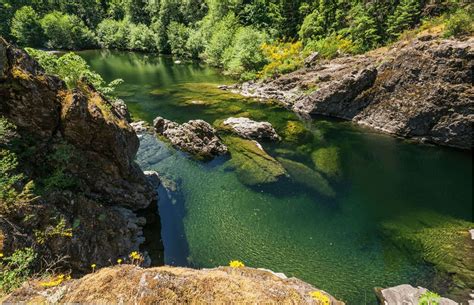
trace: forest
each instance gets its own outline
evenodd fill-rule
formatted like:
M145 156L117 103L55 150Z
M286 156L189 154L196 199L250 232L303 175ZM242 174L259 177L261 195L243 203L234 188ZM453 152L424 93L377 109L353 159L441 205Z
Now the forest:
M304 57L313 52L319 52L320 56L329 58L344 54L355 54L364 52L397 40L404 32L424 23L447 23L452 35L468 32L472 19L472 7L460 0L437 1L429 0L392 0L386 1L346 0L55 0L2 0L0 8L0 35L14 41L19 45L40 48L77 50L81 49L102 48L171 54L178 59L198 59L222 69L227 73L245 79L270 76L291 71L301 66Z

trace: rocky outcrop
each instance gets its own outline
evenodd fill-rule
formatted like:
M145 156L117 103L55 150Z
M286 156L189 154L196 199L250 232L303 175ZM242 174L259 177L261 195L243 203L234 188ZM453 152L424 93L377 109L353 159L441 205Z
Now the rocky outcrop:
M32 282L3 299L1 303L71 303L114 304L118 303L151 304L167 303L178 304L316 304L341 305L345 304L325 292L295 278L287 278L269 271L243 267L239 268L223 267L215 269L196 270L183 268L164 267L149 269L143 269L128 265L104 269L77 280L68 281L58 287L46 289L41 287L38 282Z
M273 127L270 122L257 122L244 117L236 118L233 117L226 119L223 123L224 126L228 126L232 131L241 137L246 139L255 140L271 140L273 141L280 140L280 138Z
M153 125L157 134L161 135L170 141L172 145L199 158L207 159L211 159L219 155L223 155L227 153L227 147L222 143L215 130L210 124L202 120L192 120L181 125L177 123L167 120L161 117L158 117L154 120Z
M395 304L420 304L424 297L427 305L431 300L431 304L446 305L457 305L458 303L447 298L439 297L432 295L433 296L428 295L429 291L425 288L419 287L416 288L410 285L405 284L394 287L388 288L376 288L375 291L380 304L386 305Z
M474 99L473 79L474 37L463 41L444 39L430 35L425 35L412 40L399 42L388 49L377 50L364 55L339 58L332 60L321 60L307 68L260 83L245 83L240 86L223 88L249 96L279 100L287 107L297 112L308 115L319 114L342 118L394 135L411 138L443 145L469 149L473 147Z
M111 101L97 92L86 80L80 81L76 89L70 91L59 78L45 74L42 68L25 52L10 45L0 38L0 115L15 127L15 140L2 146L1 150L16 155L19 160L16 170L23 178L14 186L20 190L34 184L34 188L29 188L28 204L19 204L7 214L0 215L0 251L6 255L24 247L33 247L44 261L60 260L58 267L70 269L74 272L88 272L92 263L103 266L138 249L143 240L144 219L135 215L133 211L145 208L157 199L156 192L134 161L139 144L138 138L126 119L124 108L117 109Z

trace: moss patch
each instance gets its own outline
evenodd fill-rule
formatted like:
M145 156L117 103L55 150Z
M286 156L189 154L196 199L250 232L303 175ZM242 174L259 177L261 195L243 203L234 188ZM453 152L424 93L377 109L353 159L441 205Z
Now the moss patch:
M282 176L286 174L285 170L280 163L257 146L256 142L239 138L238 137L226 136L223 140L228 147L231 154L232 158L229 162L233 168L235 168L237 176L242 183L248 185L256 185L275 182Z
M403 246L411 253L419 253L421 259L432 264L442 273L450 275L453 280L450 297L457 300L461 300L468 297L469 292L474 286L474 242L470 236L469 229L474 228L474 223L469 222L438 214L431 212L417 212L383 224L383 230L394 242Z
M332 197L336 196L334 191L327 181L322 175L301 163L293 161L288 159L282 158L277 158L290 175L295 181L300 183L312 189L325 196Z
M316 169L321 172L332 178L337 178L342 175L340 158L339 153L339 149L336 147L329 147L325 148L321 148L315 151L311 155L312 159Z
M310 131L306 129L303 123L299 121L288 121L286 125L285 129L283 133L283 136L286 141L293 142L297 142L310 141L312 135Z

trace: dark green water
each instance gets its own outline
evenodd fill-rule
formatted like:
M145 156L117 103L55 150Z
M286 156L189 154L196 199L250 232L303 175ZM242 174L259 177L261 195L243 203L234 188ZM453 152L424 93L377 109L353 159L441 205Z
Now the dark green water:
M200 163L169 147L151 136L143 136L137 159L144 170L155 170L177 183L178 190L170 194L160 188L160 211L166 263L172 265L200 267L227 265L230 260L239 259L249 266L267 268L303 279L352 304L371 304L375 302L373 288L407 283L433 288L433 268L416 258L418 254L399 247L381 231L382 224L418 212L432 212L472 221L472 162L470 154L450 149L414 144L354 126L350 123L318 117L311 122L303 122L310 134L302 140L275 144L261 143L272 156L289 158L314 169L311 153L328 148L330 163L337 165L338 176L325 176L336 193L335 197L325 197L293 177L265 187L249 187L242 184L233 170L228 167L228 157L219 158L209 163ZM118 93L127 103L134 118L152 121L157 115L180 122L200 118L212 123L217 119L224 119L233 115L245 115L253 119L270 121L280 134L284 134L288 121L298 121L297 116L271 103L266 105L217 90L215 85L232 82L212 69L195 64L175 65L171 59L142 54L98 51L89 51L80 53L107 81L120 77L126 81ZM203 100L206 105L197 105L190 102Z

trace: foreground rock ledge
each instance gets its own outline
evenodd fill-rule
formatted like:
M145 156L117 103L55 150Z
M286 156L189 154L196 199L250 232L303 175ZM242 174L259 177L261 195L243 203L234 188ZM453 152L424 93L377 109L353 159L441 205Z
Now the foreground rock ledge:
M8 303L26 302L31 303L75 303L108 304L124 303L129 304L155 304L162 303L185 304L189 303L250 304L262 303L269 304L323 304L311 297L310 292L319 291L329 297L331 305L343 305L344 303L300 280L293 278L288 279L283 276L268 271L249 268L238 268L222 267L215 269L194 270L185 268L167 267L144 269L128 265L106 268L77 280L73 280L55 288L45 289L34 283L30 283L0 301Z

